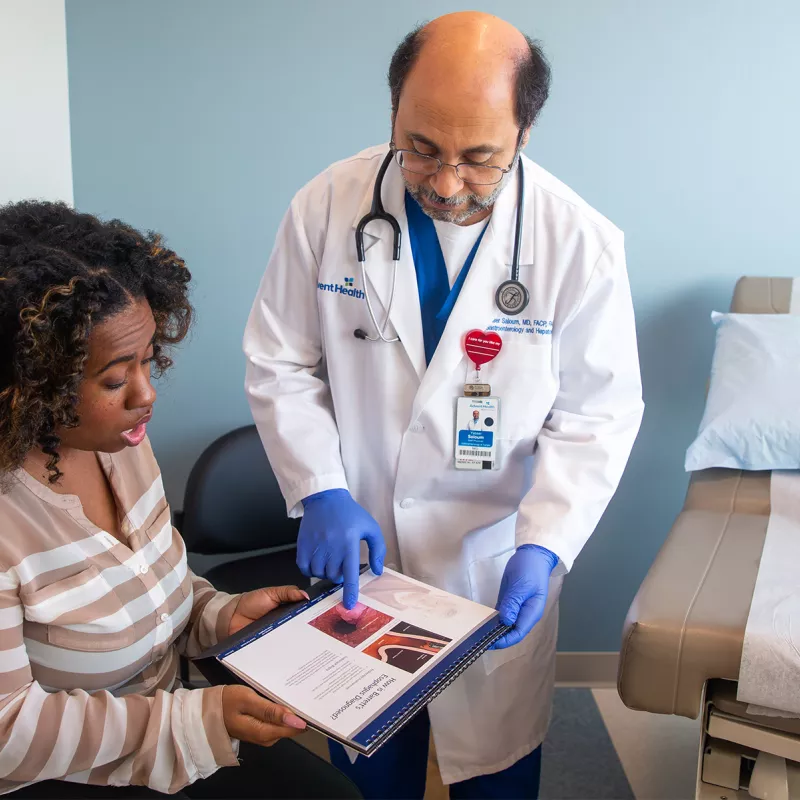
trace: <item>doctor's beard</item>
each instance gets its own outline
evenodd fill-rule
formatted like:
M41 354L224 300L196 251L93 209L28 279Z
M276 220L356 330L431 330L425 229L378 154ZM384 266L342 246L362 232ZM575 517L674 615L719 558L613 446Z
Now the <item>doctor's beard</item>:
M489 195L482 196L471 193L467 195L458 195L448 198L441 197L431 188L422 184L411 184L404 175L402 176L409 194L417 201L424 213L434 220L459 225L465 222L475 214L492 207L514 173L514 169L502 176L503 178ZM454 206L460 206L466 201L466 207L453 211L442 210L427 207L424 203L424 198L439 204Z

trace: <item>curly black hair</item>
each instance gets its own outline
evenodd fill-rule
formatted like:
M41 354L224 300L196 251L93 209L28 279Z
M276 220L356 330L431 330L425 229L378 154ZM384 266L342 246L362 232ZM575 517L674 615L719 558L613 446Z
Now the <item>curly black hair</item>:
M157 328L154 343L154 365L160 375L173 364L163 348L184 340L194 314L187 295L191 276L182 259L164 245L160 235L152 232L142 233L116 219L106 222L57 202L24 201L0 207L0 479L21 466L28 453L38 447L49 457L48 468L53 484L62 476L58 468L60 439L57 430L78 426L78 392L88 354L88 339L93 326L142 298L151 306Z

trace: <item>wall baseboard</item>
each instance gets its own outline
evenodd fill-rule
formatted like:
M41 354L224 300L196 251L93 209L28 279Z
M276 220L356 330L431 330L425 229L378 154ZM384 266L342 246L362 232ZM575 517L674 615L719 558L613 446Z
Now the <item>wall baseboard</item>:
M563 687L616 688L619 652L556 652L556 686Z

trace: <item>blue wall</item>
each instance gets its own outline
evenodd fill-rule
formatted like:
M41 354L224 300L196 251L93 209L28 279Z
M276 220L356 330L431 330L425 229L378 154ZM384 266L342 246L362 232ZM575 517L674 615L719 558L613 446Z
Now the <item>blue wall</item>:
M637 0L496 0L473 5L498 14L544 42L554 69L553 92L526 151L626 231L629 269L637 313L647 414L621 490L575 568L563 596L561 650L616 650L627 606L680 508L686 483L681 460L700 417L712 345L709 312L726 307L738 275L798 273L797 145L800 5L796 1L678 0L645 3ZM173 503L178 506L190 466L207 442L250 419L243 389L242 330L280 219L294 191L329 163L389 137L389 100L383 77L394 45L414 23L461 7L445 0L413 0L385 5L374 0L236 0L66 0L75 193L78 208L159 229L187 260L196 278L197 327L162 388L152 433Z

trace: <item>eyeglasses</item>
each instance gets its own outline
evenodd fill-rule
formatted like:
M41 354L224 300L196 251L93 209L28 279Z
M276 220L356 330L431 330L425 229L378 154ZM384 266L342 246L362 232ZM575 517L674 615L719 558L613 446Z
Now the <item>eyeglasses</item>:
M445 165L454 168L457 176L462 182L474 185L493 185L499 183L508 172L513 168L519 149L520 140L511 164L507 168L485 165L478 165L467 162L463 162L456 164L449 164L434 156L421 154L416 151L396 148L392 142L390 146L395 156L395 160L400 168L411 173L430 177L438 173Z

